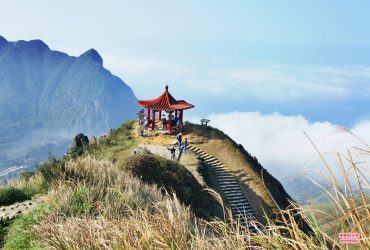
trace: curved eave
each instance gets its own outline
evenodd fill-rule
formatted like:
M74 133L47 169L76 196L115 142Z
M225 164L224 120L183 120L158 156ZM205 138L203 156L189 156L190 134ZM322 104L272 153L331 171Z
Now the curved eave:
M163 110L167 112L172 112L178 110L183 110L190 109L194 107L194 105L190 104L184 100L176 100L168 91L168 87L166 87L166 91L161 95L158 98L150 100L138 100L138 103L141 107L154 110L157 111Z
M172 112L176 110L185 110L190 109L195 107L195 106L184 101L179 101L175 104L165 104L157 103L153 104L152 100L138 100L138 103L141 107L154 110L157 111L163 110L167 112Z

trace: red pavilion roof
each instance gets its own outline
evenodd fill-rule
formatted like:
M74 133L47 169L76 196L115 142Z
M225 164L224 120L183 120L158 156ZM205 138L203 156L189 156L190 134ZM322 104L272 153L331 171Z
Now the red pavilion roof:
M168 86L166 86L165 91L162 95L155 99L149 100L138 100L139 105L144 108L150 109L158 111L163 110L167 112L172 112L176 110L182 110L189 109L194 107L194 105L190 104L183 100L176 100L168 91Z

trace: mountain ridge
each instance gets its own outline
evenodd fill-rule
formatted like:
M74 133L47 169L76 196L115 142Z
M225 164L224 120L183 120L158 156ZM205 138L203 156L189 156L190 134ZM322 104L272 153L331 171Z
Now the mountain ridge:
M63 52L51 50L48 45L41 40L20 41L10 42L0 35L0 87L2 91L0 95L0 163L26 156L29 152L47 144L69 144L70 138L80 132L98 135L102 134L111 128L119 126L122 122L135 117L137 107L136 98L131 88L122 80L103 67L103 59L95 49L90 49L76 58ZM37 160L45 159L45 153L43 157L36 157ZM62 148L66 149L66 145Z

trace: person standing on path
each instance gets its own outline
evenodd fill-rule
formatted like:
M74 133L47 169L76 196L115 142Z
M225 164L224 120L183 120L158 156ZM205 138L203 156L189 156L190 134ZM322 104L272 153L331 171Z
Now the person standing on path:
M183 147L183 151L186 156L186 154L188 144L188 142L187 138L185 138Z
M182 133L180 132L177 136L178 146L179 150L181 150L182 140Z
M170 151L171 155L171 159L173 162L176 158L176 155L175 154L176 150L174 146L172 148L168 148L168 147L166 148Z
M163 124L162 130L167 130L168 129L167 126L167 121L165 116L163 113L162 118L162 126Z

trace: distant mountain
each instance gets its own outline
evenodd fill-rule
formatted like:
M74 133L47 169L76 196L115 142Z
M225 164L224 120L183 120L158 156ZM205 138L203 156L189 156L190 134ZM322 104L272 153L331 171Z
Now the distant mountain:
M93 134L97 135L102 134L110 128L116 127L126 120L134 118L137 110L136 98L130 87L103 67L103 60L96 50L90 49L77 58L61 52L51 50L43 41L39 40L8 42L5 38L0 36L0 165L7 165L14 161L21 165L26 161L37 161L46 157L49 151L62 152L72 137L78 133Z

